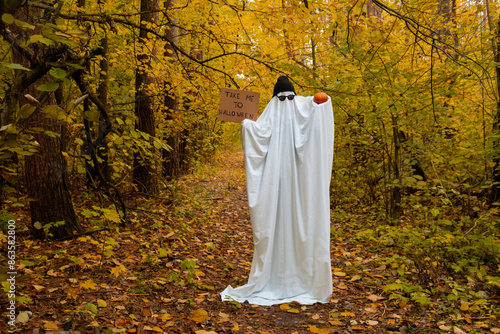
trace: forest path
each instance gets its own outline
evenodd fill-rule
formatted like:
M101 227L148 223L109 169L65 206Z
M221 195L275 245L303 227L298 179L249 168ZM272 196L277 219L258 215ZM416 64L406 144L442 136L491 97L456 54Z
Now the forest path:
M438 301L428 309L390 299L381 289L399 278L397 270L383 260L380 250L371 254L367 246L353 242L351 238L332 236L331 251L333 282L333 294L329 303L306 306L295 304L276 305L267 307L221 301L219 293L230 284L235 287L246 283L251 266L253 247L247 202L245 171L241 149L233 149L217 154L213 163L201 164L194 171L171 184L158 196L147 200L128 195L129 225L120 227L119 231L108 230L61 242L31 241L24 230L19 233L18 272L23 279L17 282L17 306L16 312L20 315L16 327L8 327L13 333L96 334L129 333L184 333L209 334L232 333L391 333L491 332L481 324L482 318L464 318L453 320L449 312L441 312L445 304ZM94 203L77 208L79 215L87 217L100 217ZM111 211L105 211L101 219L114 217ZM344 233L349 234L348 222L343 222ZM89 220L85 224L99 224L99 219ZM0 332L4 333L6 323L1 321ZM0 305L6 307L6 303L0 299ZM82 194L91 203L89 195Z
M199 280L213 286L205 301L195 307L200 307L207 312L208 320L189 329L193 331L197 328L213 333L349 333L356 331L367 333L399 331L399 327L404 326L404 309L391 314L387 312L387 298L380 294L386 266L377 264L377 256L346 242L341 238L333 239L331 247L334 292L330 304L318 304L307 306L290 304L265 307L238 303L221 302L218 294L229 284L235 287L246 283L250 269L253 254L252 231L249 219L246 191L246 182L243 155L239 148L219 154L211 168L200 168L195 174L184 177L182 192L185 198L196 198L198 212L194 220L201 218L206 222L200 224L199 228L191 229L190 233L198 245L205 245L207 249L191 248L190 255L197 258L197 268L205 275ZM190 320L183 323L189 327Z

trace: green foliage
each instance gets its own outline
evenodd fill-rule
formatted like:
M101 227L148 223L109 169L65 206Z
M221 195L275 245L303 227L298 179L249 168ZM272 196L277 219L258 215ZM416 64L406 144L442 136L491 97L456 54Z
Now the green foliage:
M5 232L8 230L8 221L11 220L15 220L16 218L16 217L4 210L0 210L0 231Z
M49 238L53 235L51 231L54 228L58 228L56 227L65 225L65 222L63 221L59 221L57 222L52 222L43 224L43 227L42 227L44 231L46 236Z

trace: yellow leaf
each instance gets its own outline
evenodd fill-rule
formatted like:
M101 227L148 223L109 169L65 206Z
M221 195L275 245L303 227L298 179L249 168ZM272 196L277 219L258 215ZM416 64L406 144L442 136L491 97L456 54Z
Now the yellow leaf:
M360 275L356 275L352 277L350 281L356 281L361 279L361 276Z
M344 324L340 321L338 320L333 320L328 322L330 323L330 324L334 326L340 326Z
M129 317L134 320L138 320L134 314L130 314Z
M97 302L97 306L103 308L107 307L107 305L106 301L102 300L103 299L98 299Z
M322 334L328 334L331 332L328 329L324 328L317 328L316 326L310 325L309 324L308 330L313 333Z
M465 311L469 310L469 305L466 303L461 303L460 308L460 310Z
M287 310L288 313L292 313L297 314L300 312L299 310L294 308L291 308Z
M337 271L333 273L335 276L339 276L341 277L346 276L346 273L338 271Z
M172 317L169 313L166 313L164 314L160 317L161 322L162 321L167 321L173 318Z
M111 269L111 274L115 275L115 277L118 277L121 273L126 271L126 267L122 265L119 265Z
M152 331L158 332L162 333L164 331L162 329L156 326L152 328Z
M96 284L90 279L82 283L81 281L80 283L80 287L81 287L88 290L95 290L96 286Z
M208 312L203 309L198 309L194 311L193 310L191 317L192 320L198 323L200 323L205 322L208 318Z
M235 324L232 329L234 331L238 331L239 329L239 328L238 324Z
M341 315L345 317L352 317L356 315L352 312L346 311L347 312L342 312Z
M290 308L289 304L285 303L286 304L281 304L280 307L281 310L288 310Z
M55 330L59 329L57 324L55 322L51 321L46 321L44 325L44 329L49 330Z

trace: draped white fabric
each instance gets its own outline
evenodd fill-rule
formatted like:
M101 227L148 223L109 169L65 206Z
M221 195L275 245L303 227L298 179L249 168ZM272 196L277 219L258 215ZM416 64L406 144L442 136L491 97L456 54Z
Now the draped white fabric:
M248 301L250 304L271 305L295 301L302 304L327 303L332 292L332 282L330 252L330 219L329 190L333 158L334 126L332 105L330 100L321 104L316 104L311 97L296 96L293 100L279 101L278 97L273 97L257 121L243 120L241 134L245 160L248 198L253 233L254 251L252 266L247 284L236 288L229 286L221 293L222 300Z

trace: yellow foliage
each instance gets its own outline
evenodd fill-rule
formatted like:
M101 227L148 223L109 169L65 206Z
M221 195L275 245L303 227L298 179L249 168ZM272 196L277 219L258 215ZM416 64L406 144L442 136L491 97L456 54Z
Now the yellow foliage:
M85 289L90 290L95 290L96 286L96 284L91 280L93 279L89 279L84 282L80 282L79 286Z
M203 309L198 309L194 311L193 311L191 315L191 319L196 322L198 323L202 323L206 321L209 317L207 311L206 311Z

